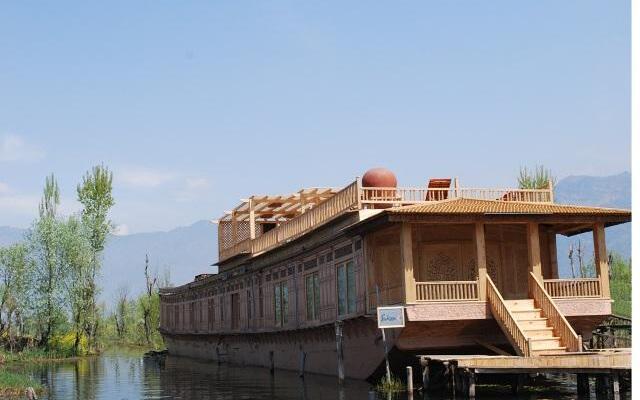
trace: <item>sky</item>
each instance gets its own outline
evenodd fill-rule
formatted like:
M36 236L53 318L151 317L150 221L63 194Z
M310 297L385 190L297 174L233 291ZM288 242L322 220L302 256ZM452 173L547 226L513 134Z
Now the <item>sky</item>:
M422 186L431 177L459 177L462 186L512 187L520 166L546 165L559 178L571 175L608 175L630 170L630 1L510 1L302 2L174 1L44 2L24 0L0 5L0 226L28 227L35 216L46 174L54 173L61 186L63 213L77 212L76 185L91 166L103 163L113 171L115 204L111 217L120 234L169 229L217 217L251 194L291 193L303 187L344 186L371 167L383 166L395 171L401 186Z

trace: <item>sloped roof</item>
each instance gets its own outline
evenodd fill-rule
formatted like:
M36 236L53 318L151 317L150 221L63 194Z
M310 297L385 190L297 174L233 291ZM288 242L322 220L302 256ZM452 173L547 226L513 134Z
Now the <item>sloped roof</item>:
M553 214L559 215L604 216L631 217L631 210L558 204L554 203L542 203L507 201L470 199L466 198L457 198L455 199L432 202L428 202L407 206L390 208L385 211L390 214L434 214L438 215L449 214L523 214L533 215L540 214L546 215Z

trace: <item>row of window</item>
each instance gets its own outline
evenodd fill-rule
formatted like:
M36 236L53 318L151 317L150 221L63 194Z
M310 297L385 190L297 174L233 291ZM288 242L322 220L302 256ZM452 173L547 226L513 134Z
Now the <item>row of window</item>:
M342 316L356 312L356 295L355 270L353 261L349 260L336 265L337 315ZM320 292L319 271L307 274L304 278L304 290L307 321L320 320ZM273 299L274 321L276 326L284 326L288 323L289 307L289 288L286 280L273 285ZM210 298L207 303L207 316L209 328L213 328L213 322L217 319L225 321L225 296L221 296L217 307L215 307L214 300ZM240 313L240 301L238 293L233 293L230 298L231 304L231 322L234 329L239 327ZM203 319L204 309L200 306L195 310L193 304L189 304L189 310L192 322L197 324ZM257 311L259 319L264 317L264 303L263 288L258 287L258 304ZM253 300L251 291L247 291L246 314L248 320L252 319ZM172 316L178 324L178 312Z

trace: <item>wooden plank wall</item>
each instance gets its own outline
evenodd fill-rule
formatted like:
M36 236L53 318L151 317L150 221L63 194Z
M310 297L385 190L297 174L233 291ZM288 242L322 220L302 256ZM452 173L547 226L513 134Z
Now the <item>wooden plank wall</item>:
M164 331L179 333L209 333L270 331L284 329L295 329L316 326L334 322L337 318L337 292L336 265L350 260L354 262L356 297L356 312L349 315L341 316L341 319L355 317L364 313L366 306L366 282L362 239L356 238L344 239L328 244L302 256L294 258L263 268L259 271L229 279L200 289L201 294L193 294L193 299L176 300L163 296L161 306L161 326ZM306 296L305 277L317 272L319 277L320 295L319 319L309 320L306 314ZM274 286L284 281L288 288L288 321L283 327L276 326L274 304ZM232 329L232 307L231 300L233 294L237 294L239 314L238 329ZM260 309L260 293L262 293L262 313ZM251 308L251 319L247 309ZM221 319L221 309L225 317Z

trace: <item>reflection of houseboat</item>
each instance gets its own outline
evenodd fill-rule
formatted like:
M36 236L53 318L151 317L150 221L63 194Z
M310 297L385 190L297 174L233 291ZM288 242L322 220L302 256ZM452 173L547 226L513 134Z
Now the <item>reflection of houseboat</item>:
M383 359L383 348L375 319L376 305L406 305L407 327L389 330L387 337L397 350L408 353L478 352L484 347L498 346L520 355L536 355L581 350L580 338L611 313L608 266L605 245L605 227L630 221L631 211L555 204L552 189L467 189L448 179L431 180L425 188L398 188L391 172L376 168L341 190L313 188L282 196L252 196L219 219L219 274L202 276L183 286L161 289L161 330L170 353L177 354L288 369L297 369L304 352L307 372L335 374L337 369L335 324L342 320L345 374L354 378L367 378ZM559 280L555 237L593 231L597 277Z

